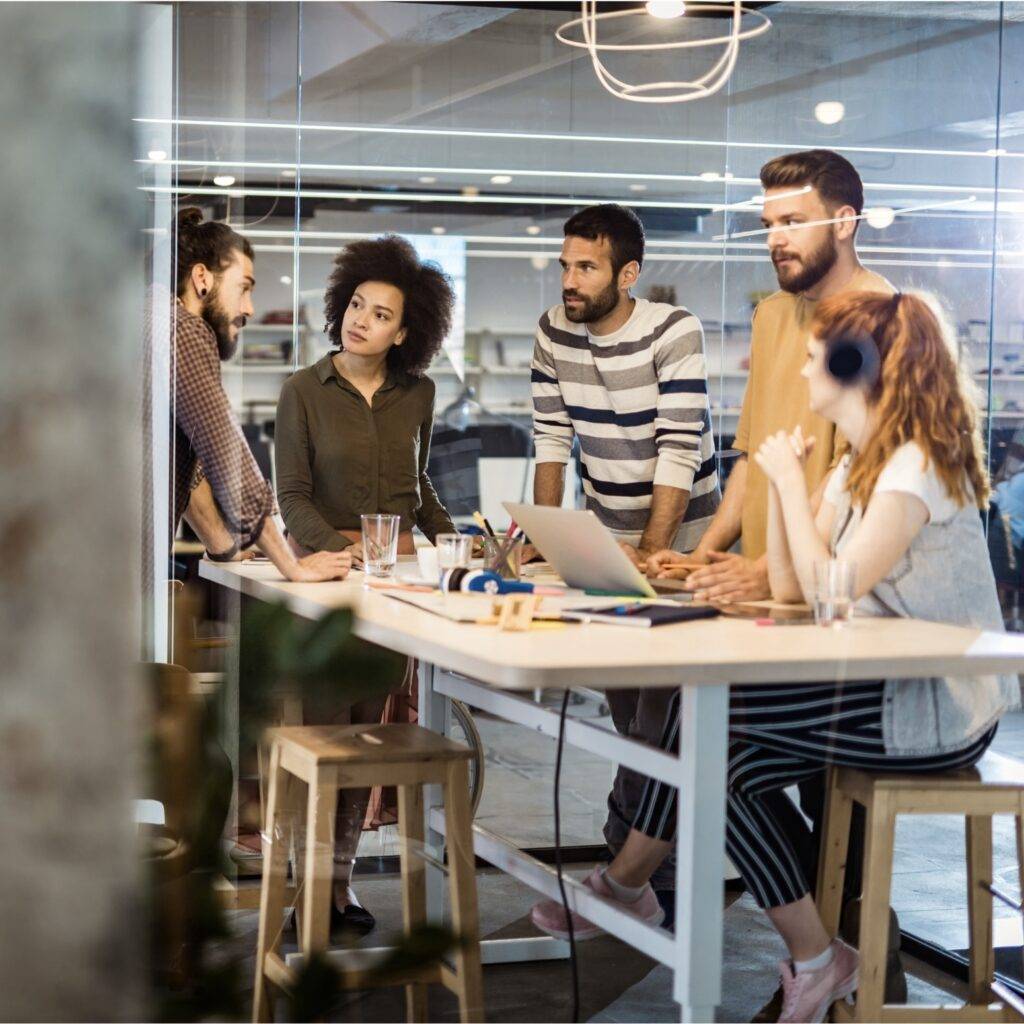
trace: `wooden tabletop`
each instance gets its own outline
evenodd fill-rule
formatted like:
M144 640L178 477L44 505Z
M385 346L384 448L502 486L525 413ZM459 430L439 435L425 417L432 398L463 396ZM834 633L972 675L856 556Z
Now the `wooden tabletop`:
M338 583L288 583L270 563L218 563L202 560L200 576L260 600L284 602L299 617L317 618L333 608L352 607L356 613L356 633L365 639L502 688L515 690L586 685L599 688L677 686L683 683L754 683L1024 672L1024 635L992 633L914 620L860 618L837 630L810 625L760 626L749 620L723 617L646 629L594 624L577 624L522 633L501 632L493 626L456 623L364 587L359 572Z

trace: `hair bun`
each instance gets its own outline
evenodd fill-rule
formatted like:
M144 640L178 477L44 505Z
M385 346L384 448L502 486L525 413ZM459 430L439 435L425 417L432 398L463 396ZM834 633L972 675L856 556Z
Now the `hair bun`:
M176 222L178 228L198 226L203 220L203 211L198 207L192 206L181 209L177 215Z

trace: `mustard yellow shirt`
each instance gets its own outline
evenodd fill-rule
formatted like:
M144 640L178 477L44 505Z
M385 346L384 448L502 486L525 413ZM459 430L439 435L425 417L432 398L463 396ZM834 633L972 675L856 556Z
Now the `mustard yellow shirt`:
M768 481L752 457L767 437L781 430L791 432L799 425L804 435L816 437L816 446L807 459L806 476L809 493L816 489L833 464L837 444L835 425L810 411L807 381L800 375L807 358L808 332L818 301L781 290L760 302L755 309L752 322L749 376L733 447L748 455L747 481L742 512L742 550L745 557L757 559L766 552ZM884 277L859 267L843 291L861 290L893 293L894 288Z

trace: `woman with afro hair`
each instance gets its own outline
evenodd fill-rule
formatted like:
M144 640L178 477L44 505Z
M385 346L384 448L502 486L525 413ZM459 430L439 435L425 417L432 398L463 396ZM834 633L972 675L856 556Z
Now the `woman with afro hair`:
M313 365L294 374L283 386L274 429L278 503L295 550L350 551L357 561L363 558L359 520L362 514L390 513L400 516L399 554L414 554L412 530L415 525L433 542L438 533L456 532L450 516L440 502L426 472L434 413L435 385L425 374L450 329L454 297L448 278L433 264L422 262L409 241L390 235L348 244L337 257L326 290L327 333L336 348ZM370 792L347 789L339 792L335 860L335 897L332 913L333 931L367 932L375 925L372 915L359 905L349 881ZM380 722L386 701L384 697L355 704L330 717L331 722L358 724Z

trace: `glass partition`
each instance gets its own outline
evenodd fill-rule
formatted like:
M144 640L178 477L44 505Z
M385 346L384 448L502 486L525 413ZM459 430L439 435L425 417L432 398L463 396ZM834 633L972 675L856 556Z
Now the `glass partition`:
M539 315L560 302L559 258L563 223L574 210L597 201L632 205L645 224L648 250L636 294L686 306L703 321L713 424L725 479L749 367L750 316L756 303L778 287L758 219L759 167L773 156L800 148L834 148L861 172L870 214L857 230L861 260L900 289L922 288L938 295L949 311L983 398L997 502L989 519L990 547L1007 624L1019 630L1024 504L1024 310L1021 294L1024 151L1019 140L1023 86L1013 73L1024 57L1024 25L1005 19L1002 4L786 3L766 5L772 31L743 45L729 84L718 95L686 104L642 105L616 100L599 85L586 53L557 43L554 30L573 13L530 4L296 3L174 6L173 91L149 106L139 134L140 179L153 196L153 237L170 223L173 205L195 204L241 231L256 249L255 310L235 355L222 366L225 387L262 470L273 479L275 406L285 378L328 352L322 296L334 257L348 241L397 232L451 275L459 301L454 328L429 373L437 386L431 474L440 496L460 523L479 508L497 528L509 521L501 502L530 499L532 473L530 362ZM904 924L940 944L960 944L963 896L951 911L948 878L934 908L916 908ZM611 766L592 769L575 839L599 844ZM902 869L941 882L942 868L920 849L942 832L901 837ZM679 59L670 52L637 57L629 69L647 81L675 75ZM155 519L167 515L160 447L171 440L156 430L153 493ZM682 29L639 16L623 33L656 41ZM228 633L237 632L240 605L206 609ZM579 471L570 474L567 502L583 503ZM173 282L173 266L166 252L152 280ZM712 55L694 51L686 60L705 69ZM527 824L524 843L540 832L540 818ZM165 370L154 361L154 395Z

